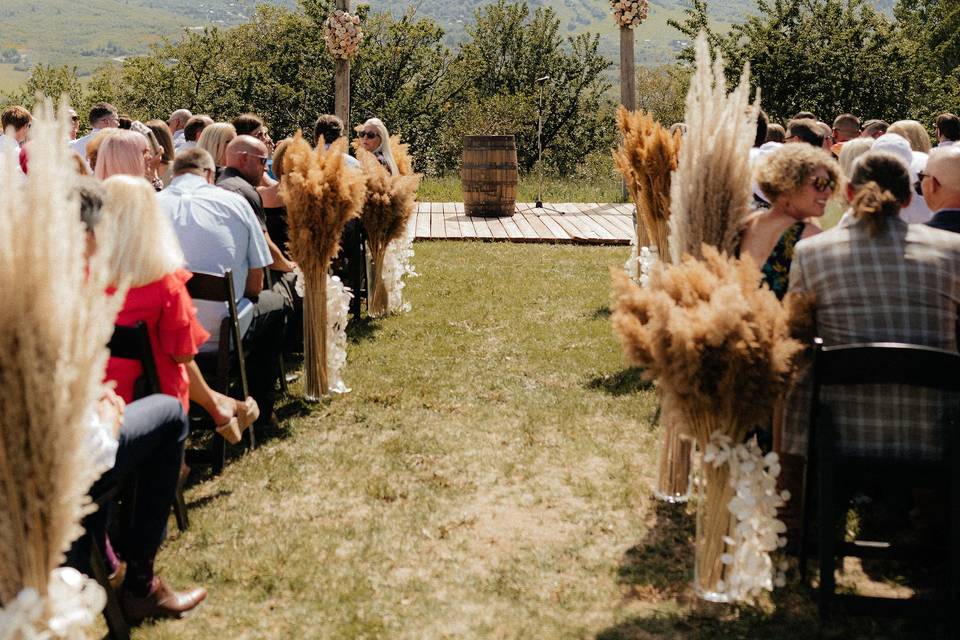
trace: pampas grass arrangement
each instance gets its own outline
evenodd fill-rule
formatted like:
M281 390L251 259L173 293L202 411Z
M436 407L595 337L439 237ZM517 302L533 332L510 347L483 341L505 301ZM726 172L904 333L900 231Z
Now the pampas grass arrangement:
M326 150L321 140L313 150L299 131L286 152L280 193L287 208L289 225L289 246L292 256L303 272L306 283L304 301L305 368L306 372L305 394L307 398L315 399L328 394L331 388L328 373L328 341L327 272L332 259L339 250L341 236L346 222L359 216L366 192L365 179L361 173L347 166L345 161L346 139L337 140Z
M655 247L662 258L669 261L669 247L668 243L671 189L671 174L678 168L678 155L681 139L680 130L672 135L649 114L642 111L631 112L620 106L616 119L623 139L622 145L613 153L615 164L624 178L629 193L636 206L637 234L637 244Z
M701 33L696 40L696 68L686 100L685 121L689 130L683 138L683 148L670 189L670 258L677 263L685 253L699 257L703 244L733 254L743 217L747 214L751 192L751 174L748 153L754 141L759 103L749 104L749 64L745 65L738 87L728 95L722 56L718 55L711 65L710 53L705 34Z
M71 569L59 569L67 549L83 532L79 521L95 509L86 493L101 472L89 447L89 423L105 390L103 380L113 322L125 296L123 290L111 297L106 295L108 270L100 257L85 261L85 231L79 217L79 204L72 192L76 176L68 149L68 117L63 107L57 119L48 100L34 111L28 178L19 174L17 157L9 149L0 160L0 294L5 302L0 307L0 496L0 618L4 620L0 635L6 638L80 637L106 601L100 588Z
M392 176L373 154L361 148L357 148L357 157L365 174L367 194L361 215L371 256L369 314L374 317L380 317L388 314L390 310L389 292L384 279L384 261L390 244L403 238L407 231L408 223L416 207L416 192L421 179L420 175L412 173L412 166L406 145L401 145L397 136L392 136L390 141L393 154L398 167L398 175Z
M613 274L616 298L611 319L630 362L645 369L645 376L658 384L665 421L684 426L685 434L693 439L704 452L721 437L737 445L750 429L768 424L775 402L786 385L794 357L803 346L791 337L787 313L771 291L758 287L760 272L750 259L733 259L705 244L701 249L701 261L687 255L678 263L653 271L649 288L638 287L622 272ZM730 507L734 493L729 465L704 463L704 498L698 506L700 522L695 560L695 586L700 593L722 593L730 576L726 560L733 556L728 540L733 539L734 521Z

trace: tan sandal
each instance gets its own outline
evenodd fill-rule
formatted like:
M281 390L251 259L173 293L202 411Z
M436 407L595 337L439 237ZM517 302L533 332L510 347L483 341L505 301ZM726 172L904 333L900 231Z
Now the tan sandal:
M252 397L248 397L243 401L237 401L236 406L236 417L239 422L239 428L241 432L245 430L259 418L260 412L258 405Z
M237 417L232 417L230 420L220 425L216 425L216 432L231 444L237 444L241 441L242 433Z

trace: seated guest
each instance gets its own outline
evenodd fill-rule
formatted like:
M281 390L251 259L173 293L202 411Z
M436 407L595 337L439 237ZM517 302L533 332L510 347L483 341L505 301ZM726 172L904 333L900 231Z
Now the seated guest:
M314 143L319 144L320 139L323 138L325 149L328 149L330 145L341 138L343 133L343 123L337 116L330 114L326 114L320 116L315 123L314 134ZM345 160L349 166L356 168L360 167L359 162L352 156L345 152Z
M102 131L89 142L86 146L86 155L84 159L90 170L90 175L94 174L100 146L109 137L121 131L119 128L110 128Z
M226 150L227 146L237 135L232 125L228 123L217 122L209 125L204 128L197 142L197 146L208 151L213 158L215 165L219 170L226 165Z
M126 130L118 130L107 137L101 142L97 153L94 174L96 178L103 180L114 175L126 175L144 177L147 172L147 158L153 156L146 137L136 131Z
M944 113L938 116L935 125L935 136L938 142L937 147L945 147L954 145L960 138L960 118L952 113Z
M358 321L361 316L361 293L364 289L364 283L366 276L366 260L365 245L366 237L363 225L360 219L354 219L347 222L342 233L340 250L332 263L332 271L354 294L350 302L350 314ZM343 123L337 116L330 114L320 115L315 124L314 139L317 145L322 138L326 150L343 135ZM348 167L360 170L360 165L356 158L344 153L344 159Z
M904 137L895 133L888 133L877 138L871 152L887 152L900 158L908 168L912 183L916 181L920 172L924 170L928 157L926 153L914 151L909 141ZM925 223L932 217L932 213L927 205L924 197L916 194L911 200L910 204L902 209L900 215L907 223Z
M0 116L0 153L4 150L6 144L11 144L17 151L25 141L31 125L32 117L29 111L22 106L15 105L5 108Z
M151 617L179 617L203 602L208 592L200 587L177 593L154 572L155 556L166 534L166 525L175 496L180 474L184 443L188 433L188 422L185 412L176 398L159 393L127 404L111 393L100 402L98 409L99 419L120 430L114 465L91 488L91 495L96 496L123 481L135 481L138 493L134 511L129 517L121 518L111 544L106 535L109 506L86 517L82 524L91 535L78 538L68 554L67 564L89 574L90 540L95 538L106 552L109 568L118 578L122 575L120 597L126 619L134 624ZM95 227L99 219L104 193L97 181L87 179L80 182L81 217L87 228L87 257L96 250ZM119 571L121 557L126 564L125 572Z
M797 243L820 232L819 228L807 222L808 219L821 217L837 186L840 174L838 165L827 152L807 145L785 145L759 161L755 173L758 187L770 200L772 206L749 217L745 223L739 247L741 255L750 255L762 271L763 280L780 299L786 294L791 264Z
M834 144L831 150L835 157L839 157L846 142L860 138L861 128L861 124L859 118L851 114L847 113L839 116L834 120L832 128L832 133L834 140Z
M87 157L86 148L88 143L98 135L102 130L119 127L119 121L117 109L109 103L101 102L93 105L90 110L88 118L91 130L88 134L71 142L71 148L83 157Z
M174 153L186 142L184 128L193 115L188 109L178 109L172 112L166 124L171 136L171 140L174 147Z
M260 222L243 197L213 185L215 168L209 153L199 147L179 152L174 163L174 180L157 196L161 207L172 221L186 260L186 268L192 271L220 275L227 269L232 270L238 312L245 343L250 345L250 354L246 361L251 393L260 409L262 421L272 421L274 389L279 373L278 354L284 339L285 301L273 291L264 291L264 269L272 262ZM201 351L216 349L222 319L229 313L225 304L206 301L195 301L201 323L210 335L210 339L201 347Z
M891 154L872 152L859 158L846 192L852 202L855 219L849 226L836 228L798 244L791 269L790 293L814 294L813 332L828 345L878 342L900 342L957 351L958 306L960 302L960 236L923 225L909 225L900 217L900 209L910 203L912 189L906 165ZM821 391L838 431L841 451L855 455L929 459L940 455L943 443L938 425L944 397L934 390L894 385L877 385L866 388L829 387ZM781 462L785 487L799 497L803 459L806 454L811 392L808 378L803 377L788 396ZM799 525L799 500L791 500L780 516L792 531Z
M364 148L375 155L382 165L389 171L390 175L396 176L399 172L389 144L389 133L383 122L378 118L371 118L358 128L358 135Z
M824 143L824 133L817 121L810 119L795 119L788 122L786 136L786 143L806 143L816 147L822 148Z
M960 234L960 145L934 149L931 153L929 161L916 186L921 190L930 208L934 213L933 217L927 224L932 227Z
M854 163L860 156L870 151L876 141L870 137L859 137L844 142L838 160L843 175L847 180L851 177Z
M205 115L195 115L189 119L184 127L184 141L176 151L185 150L197 146L197 142L204 128L214 123L213 119Z
M160 175L160 165L164 151L153 131L143 123L139 121L133 121L131 125L130 129L142 135L147 140L148 146L148 152L144 155L145 165L145 172L144 176L153 186L156 191L161 191L164 185Z
M901 120L894 123L887 129L887 133L894 133L903 137L909 141L912 150L916 153L928 154L932 147L931 141L929 135L923 126L917 120Z
M960 303L960 237L925 225L908 225L899 216L900 209L909 203L912 191L908 171L899 159L889 154L872 152L859 159L847 190L853 205L855 221L847 227L834 229L797 246L790 277L791 292L816 294L815 332L828 345L876 342L900 342L957 351L957 313ZM837 389L823 391L831 405L845 449L872 455L932 457L942 447L933 428L939 406L929 391L895 388L858 391L855 402L842 402L852 396ZM799 419L784 435L789 453L805 454L805 424Z
M786 139L786 132L783 126L777 123L769 123L767 130L767 134L765 142L769 142L784 143Z
M256 406L252 399L241 402L209 389L193 358L209 336L197 319L196 310L185 285L192 275L183 269L184 256L170 222L160 209L155 194L148 190L146 180L117 174L104 182L106 193L104 215L110 222L113 236L109 249L109 265L114 285L126 280L131 285L115 324L131 327L140 321L146 322L161 391L179 399L186 412L191 399L209 413L220 433L233 442L239 439L240 432L256 418ZM107 378L116 382L118 394L128 402L133 400L136 381L142 373L139 363L130 360L111 358L107 368Z
M156 118L145 123L146 126L150 128L162 149L161 156L158 162L157 169L157 173L165 187L172 178L172 165L175 155L175 145L172 138L170 130L165 122Z
M864 123L861 134L862 137L868 137L877 138L885 134L890 125L885 121L877 119L872 119Z
M274 175L272 168L272 160L275 148L274 142L270 135L267 127L262 118L252 112L239 115L232 122L238 135L248 135L262 141L266 147L268 158L265 171L261 177L261 182L259 186L270 186L276 183L279 178Z
M287 250L288 232L286 208L279 194L280 181L283 175L283 168L282 163L287 149L292 141L292 138L287 138L277 144L272 158L276 181L268 186L258 186L256 190L261 199L261 203L264 209L266 224L269 235L285 255L290 256Z
M265 143L251 136L245 135L235 137L227 146L224 153L225 165L216 180L217 186L240 195L245 199L254 211L265 231L267 243L274 261L270 266L270 270L286 273L292 272L294 264L286 258L282 250L274 243L266 229L266 214L261 197L257 191L257 187L263 184L262 179L268 156L268 150Z

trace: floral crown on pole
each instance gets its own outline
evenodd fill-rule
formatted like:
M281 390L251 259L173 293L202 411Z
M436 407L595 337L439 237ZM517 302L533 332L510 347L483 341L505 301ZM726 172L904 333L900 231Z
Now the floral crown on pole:
M649 0L610 0L611 9L618 26L633 29L637 27L647 18L649 9Z
M356 55L364 36L361 26L360 16L338 9L329 16L324 24L324 36L327 49L332 57L351 61Z

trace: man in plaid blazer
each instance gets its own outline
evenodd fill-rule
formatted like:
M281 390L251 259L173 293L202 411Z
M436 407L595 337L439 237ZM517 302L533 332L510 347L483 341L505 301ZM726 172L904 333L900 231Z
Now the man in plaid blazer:
M790 273L790 293L812 292L815 296L815 332L828 345L873 342L902 342L957 351L958 312L960 308L960 235L922 225L908 225L897 216L890 216L880 232L872 237L865 220L856 220L847 227L837 228L802 241L797 245ZM935 458L941 454L941 435L936 426L944 403L939 391L899 385L876 385L823 388L821 397L829 404L840 436L840 448L847 454L901 458ZM788 399L783 438L784 453L806 455L811 388L801 382Z

